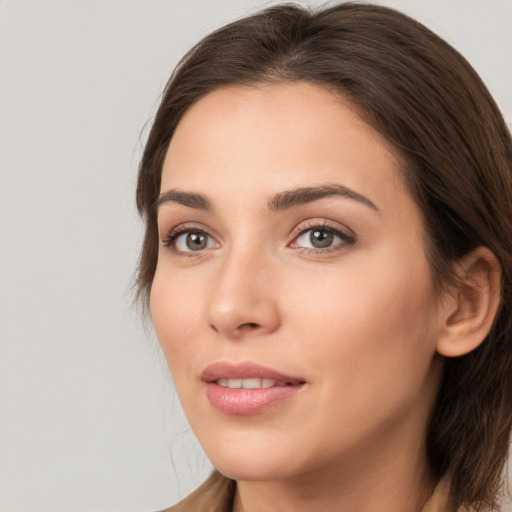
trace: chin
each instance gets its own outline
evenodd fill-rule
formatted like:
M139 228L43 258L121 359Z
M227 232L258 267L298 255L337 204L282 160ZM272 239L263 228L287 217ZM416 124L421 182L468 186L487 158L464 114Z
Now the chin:
M281 453L274 447L268 446L264 447L254 444L250 447L234 443L230 445L223 443L218 445L212 451L205 447L205 452L213 466L221 473L227 477L234 480L257 481L265 481L286 479L298 472L296 454ZM293 466L289 463L293 460Z
M219 472L228 478L239 481L268 481L283 480L293 476L289 468L283 469L284 463L279 463L275 464L269 463L261 464L261 461L253 462L238 457L236 460L225 460L213 465Z

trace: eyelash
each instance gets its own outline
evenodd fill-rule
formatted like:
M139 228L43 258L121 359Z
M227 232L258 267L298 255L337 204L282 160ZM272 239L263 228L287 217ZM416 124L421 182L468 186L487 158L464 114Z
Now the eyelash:
M317 221L311 220L299 225L296 233L293 238L292 242L288 245L293 246L294 242L307 233L315 230L331 234L340 238L342 241L334 245L322 248L295 247L295 250L299 251L303 254L314 255L318 255L330 253L342 250L352 245L356 242L356 237L352 234L342 231L341 229L330 224L325 221Z
M208 237L212 238L204 228L196 225L184 224L186 225L181 225L173 229L166 235L162 241L162 245L167 248L171 249L174 254L179 257L195 257L199 256L202 251L180 251L175 247L175 243L179 236L188 233L197 233L204 234Z
M315 255L324 254L342 250L348 246L353 245L356 241L355 236L342 231L338 228L331 225L324 221L320 222L316 221L307 221L306 223L299 225L293 237L293 239L288 246L293 246L296 240L310 231L316 230L331 234L340 238L342 242L340 242L335 245L322 248L294 247L294 249L304 254ZM180 251L175 246L175 242L181 235L193 232L203 234L212 239L211 235L202 227L194 225L180 225L169 232L162 241L162 245L172 250L175 255L179 257L196 257L202 254L205 250L191 251Z

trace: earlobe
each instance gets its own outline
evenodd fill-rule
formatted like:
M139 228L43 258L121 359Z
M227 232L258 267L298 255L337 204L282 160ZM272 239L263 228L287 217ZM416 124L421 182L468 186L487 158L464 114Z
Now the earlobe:
M460 259L457 265L458 282L451 288L448 299L443 308L443 324L437 343L437 350L439 354L448 357L457 357L468 353L475 349L483 342L490 331L499 307L501 290L501 267L494 253L486 247L479 247Z

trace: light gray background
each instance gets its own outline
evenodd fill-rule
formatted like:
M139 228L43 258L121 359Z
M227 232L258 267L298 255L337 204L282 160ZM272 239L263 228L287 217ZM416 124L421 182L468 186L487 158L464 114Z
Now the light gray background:
M219 25L271 3L257 0L104 0L0 0L0 244L1 248L0 295L0 511L5 512L151 511L171 505L198 484L210 470L191 435L173 393L166 367L152 332L143 328L128 292L136 260L141 231L133 200L137 164L147 129L140 131L155 112L158 97L176 61L194 42ZM491 89L510 123L512 116L512 0L393 0L383 2L408 12L444 36L469 59Z

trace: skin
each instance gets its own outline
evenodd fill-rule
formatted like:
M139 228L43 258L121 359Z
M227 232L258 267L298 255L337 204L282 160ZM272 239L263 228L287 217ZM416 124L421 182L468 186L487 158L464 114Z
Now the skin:
M238 482L235 510L266 511L336 510L393 512L421 510L434 485L424 462L424 430L439 382L441 364L435 348L446 329L446 312L434 289L426 256L421 214L403 182L396 155L382 137L364 122L344 99L313 84L297 82L221 89L206 95L188 110L180 122L170 144L163 168L161 194L173 189L205 195L211 205L211 211L168 201L159 206L158 226L161 243L151 294L151 312L155 328L190 425L216 469ZM306 380L306 385L297 395L253 416L226 415L213 407L206 396L201 373L209 364L220 361L239 362L252 361ZM334 195L274 212L267 206L273 196L296 187L316 187L328 184L343 185L370 200L376 208L352 198ZM335 237L330 248L312 249L309 229L320 224L349 235L351 242ZM207 247L196 251L186 246L186 233L167 246L168 234L179 226L206 234Z

